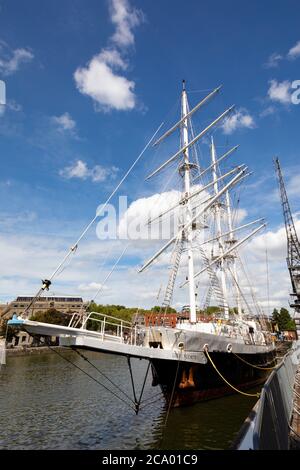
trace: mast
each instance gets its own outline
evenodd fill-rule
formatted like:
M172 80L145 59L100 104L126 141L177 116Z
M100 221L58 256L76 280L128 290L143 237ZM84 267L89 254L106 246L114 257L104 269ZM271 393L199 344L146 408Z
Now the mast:
M193 230L191 222L192 220L192 210L190 196L191 177L190 179L191 165L189 160L188 119L188 108L187 95L185 87L185 82L183 79L182 102L181 104L182 108L182 118L184 118L181 125L181 136L182 144L185 149L183 153L184 157L184 163L181 169L183 170L185 198L187 198L186 207L186 224L187 226L185 235L186 237L188 248L188 273L190 314L190 323L196 323L195 287L194 280L194 265L192 245Z
M220 263L220 267L221 287L223 296L224 310L224 315L227 320L229 317L229 310L227 298L227 289L225 273L224 266L224 247L222 239L221 216L221 205L218 200L214 205L215 216L217 231L216 235L218 239L219 256L222 256ZM216 152L213 137L211 137L211 149L212 169L212 173L214 184L214 190L215 196L219 191L216 159Z
M234 238L233 231L233 223L232 218L231 203L229 193L229 191L226 191L225 196L226 203L227 209L227 216L229 232L229 238L227 241L228 244L233 245L238 241ZM233 274L236 291L236 298L238 314L238 315L241 320L242 315L241 302L240 292L237 273L236 264L236 257L237 256L233 255L232 260L232 272Z

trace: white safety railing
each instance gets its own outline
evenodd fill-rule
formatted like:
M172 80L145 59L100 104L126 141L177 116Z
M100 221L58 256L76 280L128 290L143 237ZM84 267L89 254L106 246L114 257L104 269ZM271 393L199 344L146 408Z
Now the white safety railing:
M83 316L79 319L77 315L73 315L69 325L71 327L77 327L83 330L94 331L98 332L103 340L107 339L123 343L134 345L138 345L138 336L137 325L133 325L128 321L124 320L97 312L89 312L87 315Z

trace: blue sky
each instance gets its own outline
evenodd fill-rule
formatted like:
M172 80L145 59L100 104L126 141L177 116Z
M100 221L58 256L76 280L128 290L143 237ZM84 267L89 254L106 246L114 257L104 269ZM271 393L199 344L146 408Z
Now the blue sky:
M196 118L199 130L231 104L236 104L237 116L226 131L220 127L214 135L220 149L238 143L242 146L234 161L247 163L254 173L250 181L243 206L250 216L267 216L271 235L278 235L282 222L272 161L273 156L278 155L286 171L287 181L293 212L299 211L299 191L295 178L299 169L299 128L300 106L291 103L291 82L300 79L300 37L299 28L300 4L296 1L276 2L204 1L190 0L185 2L174 0L151 1L99 0L0 0L0 79L5 81L7 89L7 107L0 111L0 229L3 258L0 282L0 299L6 300L21 292L33 291L38 287L40 275L46 277L61 255L95 213L96 207L104 201L160 123L166 118L170 124L175 121L174 107L180 95L182 78L186 79L191 104L195 103L211 89L222 84L222 93L203 114ZM158 183L144 184L143 177L163 159L149 151L118 194L127 194L130 202L158 190ZM137 300L129 297L123 273L143 257L141 252L131 252L120 271L124 288L115 301L136 305ZM88 283L87 278L77 282L75 275L58 286L65 292ZM25 271L27 243L32 248L36 260ZM284 237L280 246L274 246L275 258L284 252ZM118 250L113 249L106 263L111 264ZM88 242L97 241L93 230ZM280 272L285 276L284 258ZM106 299L114 301L112 292Z

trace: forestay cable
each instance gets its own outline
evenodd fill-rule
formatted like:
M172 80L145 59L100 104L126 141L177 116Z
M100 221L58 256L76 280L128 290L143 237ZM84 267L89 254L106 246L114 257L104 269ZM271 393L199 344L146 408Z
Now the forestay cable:
M76 250L79 243L102 212L103 213L107 206L122 184L141 158L163 125L162 122L159 127L143 149L137 158L128 170L123 177L106 201L99 212L97 212L95 216L91 221L86 227L77 240L63 259L62 261L52 274L49 279L50 281L53 279L60 268L74 251Z
M164 123L162 122L146 145L128 170L118 184L101 208L101 210L97 212L95 216L85 228L73 246L69 250L63 259L55 270L48 279L42 280L43 284L25 310L24 313L28 312L29 310L45 289L49 290L51 282L69 258L76 250L80 242L91 227L100 215L104 211L111 200L123 183L133 169L139 161L147 149L151 144L157 134L160 130Z

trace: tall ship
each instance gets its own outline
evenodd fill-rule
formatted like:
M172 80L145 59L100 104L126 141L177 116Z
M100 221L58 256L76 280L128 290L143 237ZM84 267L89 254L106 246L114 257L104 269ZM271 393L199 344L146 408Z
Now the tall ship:
M178 137L179 149L157 168L152 170L147 180L163 175L173 166L181 185L178 201L148 220L148 225L159 223L173 214L176 219L176 230L157 252L140 267L140 279L143 284L143 272L151 268L163 257L169 257L165 291L161 303L160 310L141 318L137 316L132 323L83 308L73 315L68 326L49 324L30 320L28 316L29 306L25 312L9 321L9 325L24 330L33 335L58 336L60 345L80 351L89 350L126 356L131 368L131 358L141 358L149 361L147 373L152 373L152 385L160 387L170 406L181 406L238 392L242 393L264 382L269 372L276 363L274 342L268 322L255 298L254 289L250 286L246 268L240 254L240 248L265 227L264 219L245 223L239 222L238 211L233 206L233 193L250 173L246 165L231 166L225 171L223 166L237 149L238 145L218 156L213 132L219 124L223 124L233 111L232 106L217 117L198 133L193 129L192 116L217 95L221 87L215 89L193 107L189 107L187 90L184 81L181 93L181 114L177 122L159 137L155 135L147 145L160 146L166 139ZM90 223L55 271L49 278L44 280L32 302L37 301L50 286L62 265L76 249L83 236L93 223ZM205 139L209 155L207 166L198 156L197 145L200 139ZM171 309L173 300L182 291L185 296L185 305L180 312Z

